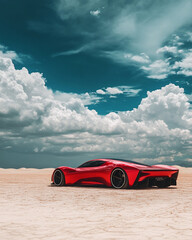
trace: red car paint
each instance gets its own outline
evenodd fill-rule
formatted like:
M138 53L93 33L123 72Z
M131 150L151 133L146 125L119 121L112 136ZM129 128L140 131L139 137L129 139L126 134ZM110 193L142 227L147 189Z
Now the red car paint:
M136 186L147 179L153 179L162 177L166 177L173 180L171 185L176 185L176 182L179 170L175 167L164 165L156 165L150 166L139 163L131 162L125 162L124 160L110 159L95 159L87 162L95 161L101 161L105 162L100 166L94 167L80 167L74 168L62 166L55 169L52 175L51 181L54 185L54 173L58 168L63 172L65 179L65 185L104 185L110 187L112 186L111 181L111 175L112 171L116 168L122 168L126 173L128 178L129 188Z

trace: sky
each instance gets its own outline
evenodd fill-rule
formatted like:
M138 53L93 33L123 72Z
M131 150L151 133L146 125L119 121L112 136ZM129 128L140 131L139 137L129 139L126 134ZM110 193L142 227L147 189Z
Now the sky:
M90 159L109 157L129 159L150 164L166 164L186 166L192 166L192 34L192 0L186 0L57 0L53 1L49 0L0 0L0 167L35 167L39 168L56 167L60 165L75 166Z

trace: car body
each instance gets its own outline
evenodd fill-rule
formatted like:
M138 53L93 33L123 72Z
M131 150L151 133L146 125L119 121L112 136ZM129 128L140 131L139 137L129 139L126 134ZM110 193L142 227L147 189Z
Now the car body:
M56 168L53 173L51 179L53 184L57 186L68 185L102 185L110 187L119 188L132 188L142 186L149 187L156 186L161 188L168 187L171 185L176 185L179 170L175 167L164 165L147 165L129 160L115 159L108 159L105 158L101 159L96 159L88 161L76 168L67 167L63 166Z

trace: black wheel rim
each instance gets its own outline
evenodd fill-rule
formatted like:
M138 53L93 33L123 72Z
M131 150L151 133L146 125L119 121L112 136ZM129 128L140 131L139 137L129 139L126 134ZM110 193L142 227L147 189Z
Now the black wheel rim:
M56 170L54 174L54 182L57 186L58 185L61 183L62 179L62 175L60 171L58 170Z
M112 175L112 185L116 188L120 188L124 185L125 181L125 174L123 170L119 169L118 169L114 171Z

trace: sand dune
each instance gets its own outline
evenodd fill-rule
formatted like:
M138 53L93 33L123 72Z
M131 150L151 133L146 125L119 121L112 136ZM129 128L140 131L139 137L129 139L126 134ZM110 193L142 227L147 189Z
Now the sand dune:
M155 188L151 189L125 190L118 190L107 188L85 187L50 187L50 178L53 169L0 169L0 239L3 240L9 239L13 240L22 239L100 239L151 239L155 240L160 239L177 239L182 240L192 239L192 168L180 168L180 173L177 187L171 187L167 189L159 189Z

